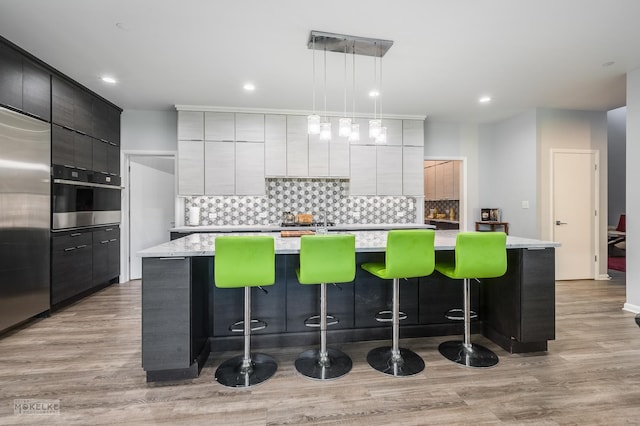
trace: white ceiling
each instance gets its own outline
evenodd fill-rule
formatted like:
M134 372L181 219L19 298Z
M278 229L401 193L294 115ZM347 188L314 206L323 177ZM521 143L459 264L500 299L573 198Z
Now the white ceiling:
M124 109L167 110L176 104L300 110L312 109L312 51L305 46L311 30L393 40L394 44L383 59L382 97L384 114L425 115L441 120L491 122L533 107L608 110L625 105L625 73L640 66L640 0L322 0L107 0L0 0L0 34ZM327 53L327 110L343 110L344 58L340 53ZM373 84L373 57L356 56L356 111L372 114L373 102L366 95ZM322 109L322 52L316 51L318 109ZM98 77L108 73L120 80L116 86L107 86ZM254 93L245 93L241 87L249 80L258 87ZM486 93L494 98L490 105L480 105L476 100Z

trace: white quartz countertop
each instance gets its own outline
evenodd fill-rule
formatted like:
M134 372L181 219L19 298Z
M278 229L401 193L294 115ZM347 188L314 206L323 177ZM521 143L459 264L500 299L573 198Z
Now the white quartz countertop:
M206 233L210 232L217 233L223 232L227 233L240 232L278 232L282 230L315 230L314 226L288 226L284 227L279 225L223 225L221 226L187 226L177 227L169 229L170 232L192 233L196 232L201 233ZM331 231L347 231L370 230L412 229L432 229L435 227L429 224L409 223L390 223L388 224L338 224L327 228Z
M215 256L215 238L221 234L213 233L195 233L178 239L139 251L137 255L141 257L178 257L201 256ZM356 235L356 252L384 252L386 248L387 231L335 231L331 227L331 233L350 233ZM300 247L300 238L281 237L279 232L237 232L225 232L224 235L270 235L274 237L276 254L298 254ZM559 243L511 236L507 236L507 249L523 248L532 249L555 247L561 246ZM435 246L436 250L453 250L455 246L456 234L460 231L454 230L442 230L436 232Z

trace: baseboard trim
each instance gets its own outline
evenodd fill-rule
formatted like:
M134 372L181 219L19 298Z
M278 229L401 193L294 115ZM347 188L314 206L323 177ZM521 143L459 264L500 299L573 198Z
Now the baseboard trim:
M640 313L640 306L628 303L625 303L623 306L622 310L634 313L635 314L636 314Z

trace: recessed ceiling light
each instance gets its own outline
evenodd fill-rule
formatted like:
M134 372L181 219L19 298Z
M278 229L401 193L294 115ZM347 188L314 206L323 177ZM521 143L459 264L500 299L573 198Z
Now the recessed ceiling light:
M116 84L117 82L117 81L114 77L110 76L102 76L101 79L104 82L110 84Z
M243 87L245 91L254 91L256 87L255 86L254 84L250 83L245 83Z
M377 97L381 94L377 91L375 90L373 90L369 92L369 96L372 97Z
M483 96L479 98L479 102L482 103L488 103L492 100L490 96Z

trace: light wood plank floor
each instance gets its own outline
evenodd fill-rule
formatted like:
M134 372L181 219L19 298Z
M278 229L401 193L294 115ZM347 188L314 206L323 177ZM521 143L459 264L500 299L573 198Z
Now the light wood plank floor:
M510 355L477 334L473 339L494 349L500 357L499 366L486 370L472 370L451 363L440 356L436 346L447 338L402 339L402 344L417 351L426 361L427 369L417 377L398 379L385 376L371 369L365 362L366 352L381 342L350 344L341 346L354 359L354 368L348 376L332 382L321 383L305 379L295 372L292 361L304 348L291 348L267 351L280 363L278 371L273 379L249 391L229 390L214 382L213 375L218 363L236 353L213 353L198 379L179 383L147 384L141 365L140 280L110 287L60 312L0 338L0 424L178 424L265 425L338 424L342 425L505 424L640 424L640 329L635 325L632 314L621 310L625 295L624 274L618 274L613 281L578 281L557 283L557 340L550 343L549 352L530 355ZM27 398L60 399L60 415L18 416L13 414L13 400Z

